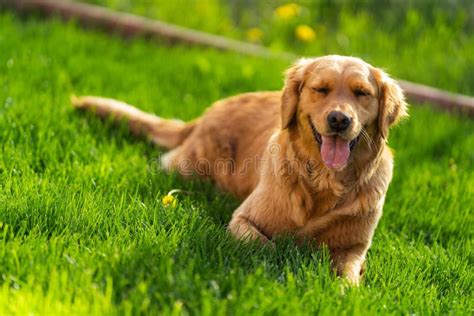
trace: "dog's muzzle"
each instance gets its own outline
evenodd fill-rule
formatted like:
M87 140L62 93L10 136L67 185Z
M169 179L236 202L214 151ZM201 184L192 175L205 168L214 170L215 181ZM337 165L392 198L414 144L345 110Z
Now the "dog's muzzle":
M322 139L321 134L318 133L310 117L308 117L308 119L313 135L314 138L319 145L323 144L322 143ZM359 141L360 137L360 133L357 137L350 142L350 149L353 150L353 149Z

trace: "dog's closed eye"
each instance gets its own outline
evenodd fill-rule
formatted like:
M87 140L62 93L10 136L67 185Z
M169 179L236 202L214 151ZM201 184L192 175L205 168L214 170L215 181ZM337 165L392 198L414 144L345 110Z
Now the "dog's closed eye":
M311 89L315 92L318 93L325 95L327 95L329 92L330 91L328 87L324 86L320 86L322 87L316 87Z
M369 96L371 95L370 91L369 91L365 89L356 89L353 91L355 96L358 97L362 97Z

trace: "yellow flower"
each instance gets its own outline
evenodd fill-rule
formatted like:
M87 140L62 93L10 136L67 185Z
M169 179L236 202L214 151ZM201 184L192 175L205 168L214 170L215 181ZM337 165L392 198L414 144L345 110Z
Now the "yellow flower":
M252 28L251 27L248 31L247 29L246 35L247 39L252 42L260 42L263 37L263 31L260 29L256 27Z
M305 42L310 42L314 40L316 36L316 34L315 32L310 26L306 25L299 25L295 30L295 34L298 39Z
M164 206L168 206L170 205L174 207L176 207L177 203L177 199L172 195L170 194L166 194L162 199L162 203Z
M294 3L290 3L283 5L276 8L274 12L279 18L287 20L292 18L298 15L301 9L301 8L298 4Z

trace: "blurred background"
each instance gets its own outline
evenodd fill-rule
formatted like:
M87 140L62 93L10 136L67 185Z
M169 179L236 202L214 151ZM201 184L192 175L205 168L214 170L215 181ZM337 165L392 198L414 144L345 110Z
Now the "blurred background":
M449 0L445 1L427 0L371 0L349 1L311 0L290 2L286 1L248 0L87 0L87 2L104 6L117 10L129 12L204 31L264 45L276 51L288 51L310 56L330 54L356 55L377 66L383 66L396 77L435 86L456 92L474 95L474 0Z

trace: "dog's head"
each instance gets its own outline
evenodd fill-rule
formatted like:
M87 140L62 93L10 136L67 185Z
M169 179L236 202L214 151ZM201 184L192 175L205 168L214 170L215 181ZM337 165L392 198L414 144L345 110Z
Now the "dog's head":
M303 133L302 137L314 138L313 143L319 144L320 155L326 167L338 170L342 169L347 165L352 151L363 141L370 144L386 140L389 128L398 122L401 117L407 116L407 108L402 90L397 83L381 70L374 67L357 58L338 56L327 56L313 59L301 59L287 71L282 100L282 129L296 128Z

